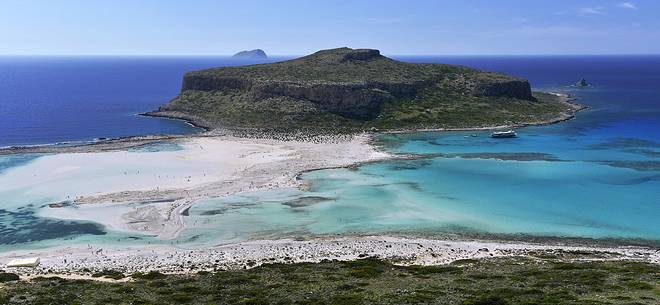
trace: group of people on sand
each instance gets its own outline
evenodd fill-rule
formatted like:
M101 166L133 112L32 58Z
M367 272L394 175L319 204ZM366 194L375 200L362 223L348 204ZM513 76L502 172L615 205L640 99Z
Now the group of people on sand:
M245 130L231 130L230 135L241 138L266 139L285 141L298 141L316 143L336 143L348 141L352 139L355 133L349 133L338 131L333 131L329 130L326 132L300 130L296 131L270 130L259 130L247 129Z

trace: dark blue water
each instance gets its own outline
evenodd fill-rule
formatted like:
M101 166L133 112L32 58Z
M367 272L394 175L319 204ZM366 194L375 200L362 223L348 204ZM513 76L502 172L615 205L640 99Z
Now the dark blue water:
M178 95L184 73L188 71L219 66L229 66L256 63L247 61L239 61L226 57L0 57L0 146L42 144L75 141L88 141L103 137L109 138L151 134L184 134L200 131L181 121L139 116L137 114L153 110Z
M563 56L545 57L541 56L523 57L506 56L502 57L427 57L401 58L408 61L419 62L440 62L464 65L484 70L502 72L528 79L535 90L563 92L577 97L579 103L589 106L589 110L581 112L576 120L556 125L530 128L531 130L564 135L577 135L589 131L591 137L622 138L628 137L660 142L660 56ZM592 85L588 88L580 89L569 86L583 77Z
M168 133L183 134L200 131L181 121L143 117L136 114L152 110L174 98L179 92L183 74L188 71L219 66L230 66L257 63L236 60L226 57L0 57L0 146L55 143L70 141L88 141L96 138ZM626 107L625 113L614 113L618 120L623 114L634 120L658 117L656 92L660 82L660 56L534 57L455 57L401 57L396 59L413 62L439 62L464 65L491 71L503 72L529 79L536 89L548 89L573 83L583 76L594 85L595 90L590 90L588 103L596 103L599 109ZM604 113L596 121L610 121L613 113ZM285 58L275 58L268 61L281 60ZM593 124L598 122L589 121L584 124Z

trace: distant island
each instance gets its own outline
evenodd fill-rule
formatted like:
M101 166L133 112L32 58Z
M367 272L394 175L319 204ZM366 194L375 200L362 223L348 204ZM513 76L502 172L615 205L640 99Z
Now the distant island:
M226 67L190 72L184 76L182 91L179 96L148 115L184 119L205 128L248 128L282 130L321 130L344 131L367 130L464 129L549 123L568 118L581 108L564 100L558 95L536 92L532 92L527 80L499 73L486 72L462 66L439 64L420 64L397 61L381 55L378 50L338 48L319 51L313 54L292 60L274 63L236 67Z
M252 50L248 50L242 51L237 53L232 56L233 58L246 59L264 59L268 58L266 54L263 50L259 49L256 49Z

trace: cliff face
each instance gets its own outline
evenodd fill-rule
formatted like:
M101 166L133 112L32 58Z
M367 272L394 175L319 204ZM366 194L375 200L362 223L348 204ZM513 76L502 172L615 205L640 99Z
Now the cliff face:
M528 81L524 80L509 80L507 81L498 81L494 82L484 81L478 83L473 90L472 93L479 96L498 97L508 97L532 101L536 99L532 95L531 87Z
M191 75L186 75L184 79L182 91L239 91L244 92L254 101L280 97L287 97L295 99L309 101L317 105L320 109L355 119L368 119L377 117L381 104L398 98L413 97L418 89L424 86L425 82L405 83L390 83L374 82L352 83L317 83L278 81L262 81L244 78L228 77L210 77Z
M529 82L501 74L484 72L464 67L438 64L415 64L396 61L381 55L378 50L341 48L321 51L298 59L277 63L237 67L218 68L187 73L183 79L182 96L161 107L159 111L178 112L204 118L221 126L236 125L240 118L227 118L241 109L247 117L256 116L260 113L286 113L286 117L304 117L309 120L309 115L327 113L340 121L345 120L370 121L382 116L382 106L419 99L419 92L423 91L435 96L452 96L471 97L478 101L487 100L493 102L497 99L512 99L535 103ZM270 109L263 109L261 105L269 105ZM273 117L273 123L281 118ZM284 125L296 122L290 121Z

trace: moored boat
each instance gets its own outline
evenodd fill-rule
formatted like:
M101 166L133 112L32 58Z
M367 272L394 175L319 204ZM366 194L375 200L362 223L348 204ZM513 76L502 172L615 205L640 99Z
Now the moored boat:
M513 130L508 130L510 131L500 131L491 133L491 137L494 138L513 138L517 137L517 133Z
M38 257L28 257L30 258L25 258L15 259L7 263L6 267L12 268L23 267L30 267L34 268L40 265L40 258Z

